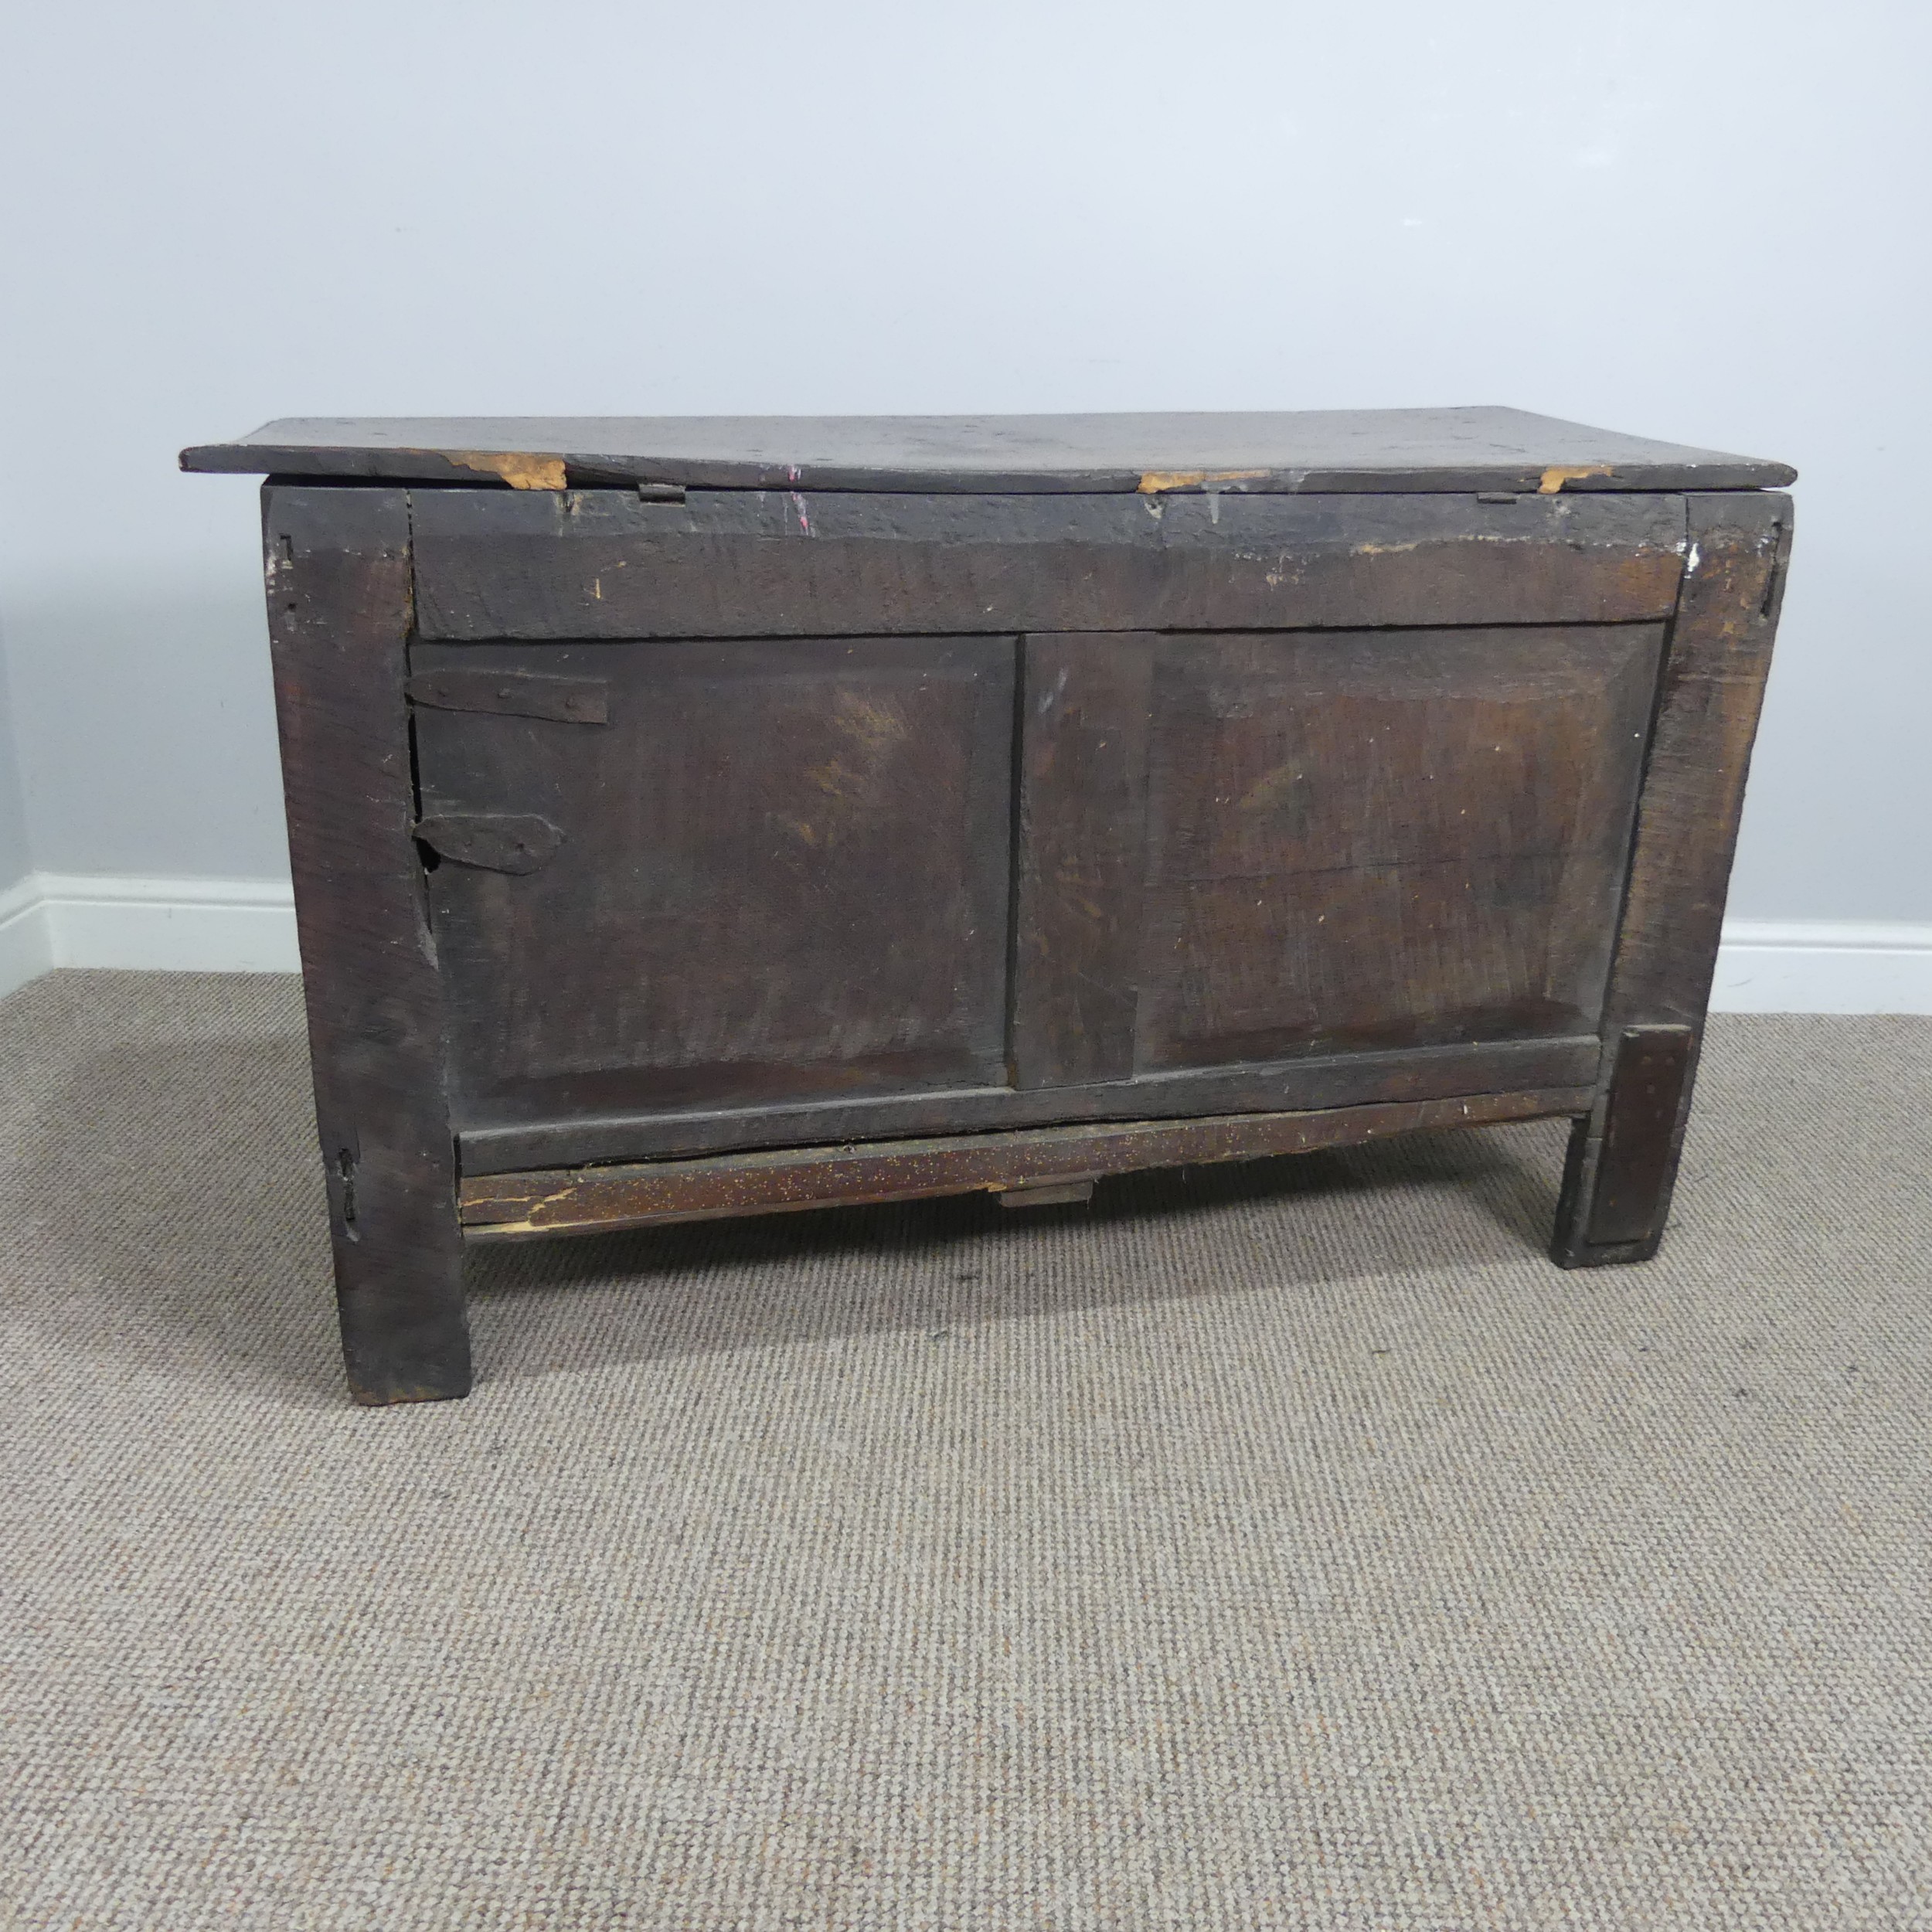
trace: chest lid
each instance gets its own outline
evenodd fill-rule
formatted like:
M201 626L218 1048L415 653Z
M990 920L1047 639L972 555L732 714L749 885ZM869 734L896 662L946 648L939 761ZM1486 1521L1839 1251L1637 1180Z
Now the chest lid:
M282 419L232 442L189 447L180 457L185 470L430 483L491 483L541 490L647 484L696 488L954 493L1330 493L1647 492L1779 488L1796 478L1790 465L1611 432L1502 406L1294 412L930 416Z

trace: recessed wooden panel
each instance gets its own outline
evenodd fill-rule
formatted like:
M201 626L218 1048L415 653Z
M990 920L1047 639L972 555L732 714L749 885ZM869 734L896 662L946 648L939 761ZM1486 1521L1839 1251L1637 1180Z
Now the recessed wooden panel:
M541 820L560 835L539 867L514 874L446 856L428 875L434 934L448 988L454 1102L460 1127L608 1110L659 1111L1003 1081L1014 641L939 639L416 648L414 668L545 672L603 682L608 722L598 730L547 719L419 708L415 720L424 822Z
M1134 1069L1142 1073L1326 1053L1583 1035L1596 1029L1617 921L1662 629L1651 625L1159 637L1152 645L1144 776L1114 787L1133 807L1087 830L1085 779L1059 799L1038 784L1026 832L1041 872L1077 910L1100 860L1121 872L1116 836L1128 822L1144 840L1134 930L1065 916L1059 970L1134 1005ZM1027 773L1051 772L1105 709L1115 741L1130 743L1118 689L1146 641L1075 640L1029 640L1027 653L1065 668L1050 709L1028 706ZM1079 1055L1045 1039L1015 1056L1019 1083L1052 1085ZM1042 1013L1073 1001L1043 960L1018 989Z
M1141 1063L1168 1067L1349 1046L1407 1046L1575 1032L1594 1026L1610 955L1662 629L1648 626L1169 639L1157 666L1140 1015Z

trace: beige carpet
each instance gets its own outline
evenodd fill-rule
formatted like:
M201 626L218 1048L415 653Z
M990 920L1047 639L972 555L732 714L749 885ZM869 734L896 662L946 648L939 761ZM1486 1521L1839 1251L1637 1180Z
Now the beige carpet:
M1650 1267L1565 1276L1542 1258L1562 1136L1546 1124L1104 1185L1093 1208L1009 1215L981 1198L497 1250L474 1270L480 1389L468 1403L362 1412L339 1386L295 985L272 978L60 974L0 1004L0 1923L10 1928L1911 1928L1932 1925L1932 1020L1743 1019L1717 1022L1669 1246Z

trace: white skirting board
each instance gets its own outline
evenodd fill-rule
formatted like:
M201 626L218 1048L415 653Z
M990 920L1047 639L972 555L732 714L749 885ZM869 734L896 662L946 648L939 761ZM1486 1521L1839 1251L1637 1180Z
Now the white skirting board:
M284 882L36 873L0 895L0 995L56 966L189 971L298 971L291 891ZM1932 1012L1932 923L1734 921L1726 923L1713 1002L1715 1010L1746 1012Z
M1932 1013L1932 924L1900 922L1763 921L1726 921L1711 1002L1713 1010L1733 1012Z
M298 971L299 968L291 889L285 882L36 873L0 896L0 995L55 967L76 967L185 971Z

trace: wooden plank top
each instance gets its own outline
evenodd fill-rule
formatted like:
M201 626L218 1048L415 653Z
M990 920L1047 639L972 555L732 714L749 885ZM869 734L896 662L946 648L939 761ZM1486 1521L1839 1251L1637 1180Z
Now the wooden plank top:
M184 470L444 483L495 481L536 490L653 483L702 488L967 493L1250 492L1268 493L1724 490L1783 486L1796 478L1790 465L1634 437L1500 406L1292 412L906 417L279 419L233 442L189 447L180 457Z

